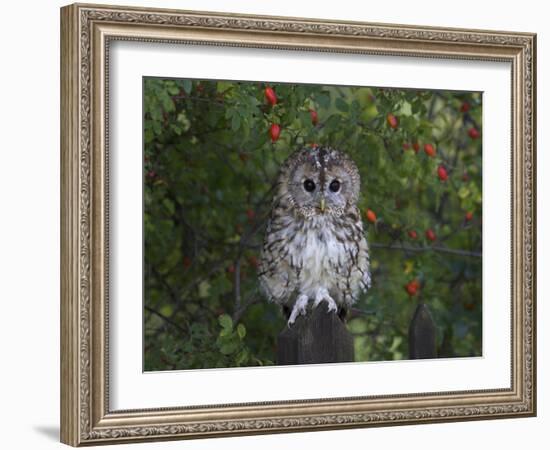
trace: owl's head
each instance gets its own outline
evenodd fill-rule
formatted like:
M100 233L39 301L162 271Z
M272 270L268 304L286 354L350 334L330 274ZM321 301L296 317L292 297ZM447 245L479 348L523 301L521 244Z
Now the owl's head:
M345 154L337 150L327 147L303 148L294 153L285 161L279 182L285 185L291 203L302 216L309 217L320 215L342 215L346 208L357 203L360 187L360 179L359 172L354 162Z

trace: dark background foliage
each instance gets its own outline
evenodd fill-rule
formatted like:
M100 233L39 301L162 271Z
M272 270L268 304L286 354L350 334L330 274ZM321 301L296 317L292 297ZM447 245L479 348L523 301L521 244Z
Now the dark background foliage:
M356 361L393 360L407 358L407 329L417 302L429 304L437 326L437 344L439 357L481 355L481 97L479 93L246 82L144 78L144 227L145 245L144 278L144 370L161 370L262 365L274 364L277 335L286 325L279 308L266 302L259 291L256 270L272 193L271 189L280 163L294 150L303 146L329 145L348 152L358 165L362 179L360 204L371 250L373 288L357 303L348 318L348 326L355 338ZM277 99L266 97L265 89L271 87ZM280 135L271 131L273 123L280 126Z

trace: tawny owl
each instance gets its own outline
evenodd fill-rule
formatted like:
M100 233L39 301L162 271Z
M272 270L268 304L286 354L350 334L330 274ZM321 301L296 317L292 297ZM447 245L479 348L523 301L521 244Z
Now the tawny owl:
M357 203L360 190L360 175L355 163L344 153L328 147L304 148L293 153L281 166L266 231L259 269L260 284L268 299L281 305L289 313L288 324L292 325L299 315L305 315L310 300L316 308L322 301L327 303L329 312L345 311L357 300L360 293L370 289L369 252Z

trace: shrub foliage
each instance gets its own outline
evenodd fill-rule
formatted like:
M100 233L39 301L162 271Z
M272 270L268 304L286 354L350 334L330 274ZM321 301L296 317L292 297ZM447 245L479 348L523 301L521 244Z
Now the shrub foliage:
M355 306L348 318L348 326L355 338L356 361L393 360L407 358L407 329L417 302L429 305L438 329L438 355L444 357L481 355L481 251L482 247L481 120L481 97L480 93L270 83L144 78L144 370L162 370L263 365L275 364L276 336L286 325L279 308L266 302L259 291L256 271L274 181L279 165L294 150L304 146L329 145L350 153L359 168L362 179L360 205L370 246L373 287Z

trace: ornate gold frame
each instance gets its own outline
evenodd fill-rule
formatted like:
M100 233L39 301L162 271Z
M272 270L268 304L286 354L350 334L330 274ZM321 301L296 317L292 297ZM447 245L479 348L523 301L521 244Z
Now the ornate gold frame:
M536 213L535 130L536 38L534 34L303 19L75 4L61 10L61 332L61 441L73 446L134 441L221 436L495 418L531 416L536 414L535 315ZM113 40L128 40L209 44L214 45L443 58L508 61L512 67L512 359L512 386L508 389L401 395L381 397L300 401L154 410L110 411L108 394L108 300L106 296L108 282L107 257L108 159L107 94L109 43Z

